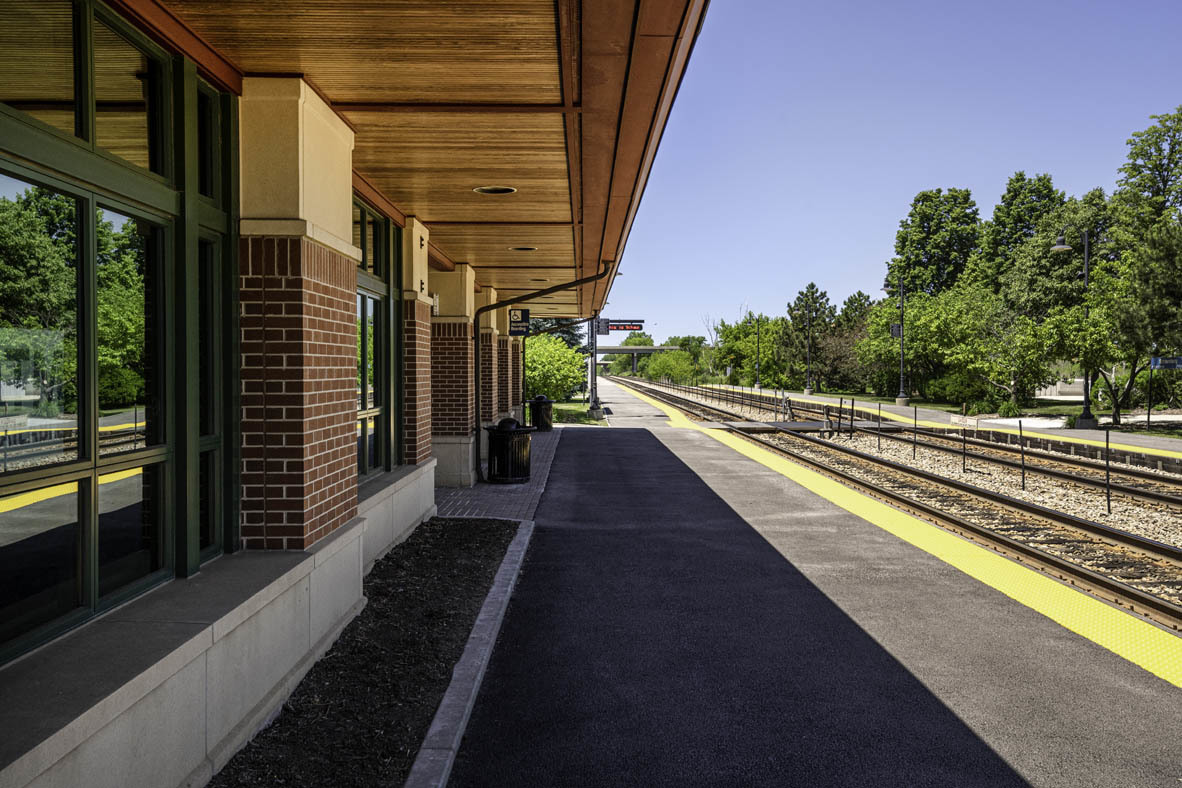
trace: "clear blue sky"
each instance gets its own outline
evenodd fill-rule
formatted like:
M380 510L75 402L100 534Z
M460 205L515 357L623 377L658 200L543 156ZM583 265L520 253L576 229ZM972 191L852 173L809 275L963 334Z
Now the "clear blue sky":
M837 303L859 288L877 299L898 226L918 190L939 187L971 188L983 219L989 217L1012 172L1051 173L1057 187L1075 196L1097 186L1112 190L1132 132L1150 126L1149 116L1173 111L1182 101L1182 2L1178 0L998 0L970 3L953 0L813 0L713 0L668 124L604 316L647 320L657 341L676 334L703 334L702 316L735 320L743 304L769 315L783 314L786 302L812 279Z

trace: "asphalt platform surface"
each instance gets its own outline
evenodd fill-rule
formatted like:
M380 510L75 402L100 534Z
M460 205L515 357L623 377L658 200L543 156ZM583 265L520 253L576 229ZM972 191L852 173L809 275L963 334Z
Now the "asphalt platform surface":
M852 786L1177 786L1181 777L1182 691L696 431L670 428L663 414L610 384L600 383L612 428L566 428L539 507L534 538L449 784L466 786L771 785Z

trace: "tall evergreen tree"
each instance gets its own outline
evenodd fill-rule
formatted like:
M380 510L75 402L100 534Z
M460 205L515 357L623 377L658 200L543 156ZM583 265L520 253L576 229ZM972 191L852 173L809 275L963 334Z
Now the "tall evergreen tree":
M1010 178L998 204L994 208L992 218L982 224L980 247L969 263L968 272L971 280L996 292L1000 291L1002 279L1011 268L1020 247L1034 235L1045 218L1065 204L1065 194L1055 189L1050 175L1045 173L1028 178L1023 171L1018 171Z

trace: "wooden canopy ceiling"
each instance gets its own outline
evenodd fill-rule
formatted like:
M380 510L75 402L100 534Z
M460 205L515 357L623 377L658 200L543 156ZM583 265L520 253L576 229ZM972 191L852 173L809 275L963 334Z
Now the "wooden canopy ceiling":
M140 23L158 27L164 15L187 30L186 51L202 64L207 76L232 89L236 75L300 74L355 128L354 170L404 214L416 216L430 228L436 268L464 262L474 265L478 283L494 287L503 299L595 273L601 260L614 268L610 278L530 304L538 315L587 316L602 307L708 0L387 0L163 0L114 0L114 4ZM472 190L483 185L515 186L514 194L487 197ZM537 247L537 252L511 251L512 247Z

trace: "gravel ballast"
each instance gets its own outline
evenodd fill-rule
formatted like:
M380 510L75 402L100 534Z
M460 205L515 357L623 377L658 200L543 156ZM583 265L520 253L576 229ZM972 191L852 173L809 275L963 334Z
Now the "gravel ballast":
M329 652L309 671L274 722L261 732L212 779L210 786L367 786L403 783L451 678L452 668L462 653L473 624L518 524L512 521L457 518L435 518L420 525L411 536L376 564L363 583L368 606L347 626Z

